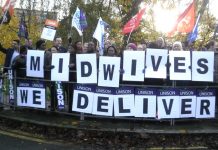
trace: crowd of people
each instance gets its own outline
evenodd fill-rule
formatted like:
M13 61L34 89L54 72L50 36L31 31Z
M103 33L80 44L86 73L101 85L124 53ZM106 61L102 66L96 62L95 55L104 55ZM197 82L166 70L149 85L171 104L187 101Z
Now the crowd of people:
M73 43L69 43L67 47L65 48L62 43L62 37L55 37L53 44L49 49L46 45L46 41L41 39L36 42L34 47L31 39L25 40L25 44L22 46L19 40L13 40L10 48L4 48L0 43L0 51L6 54L3 73L7 73L8 68L12 68L12 69L16 70L16 77L21 78L26 77L26 70L20 68L26 68L26 56L28 50L39 50L44 51L44 61L45 79L49 81L46 85L50 88L52 98L51 101L51 108L54 110L57 106L57 101L54 95L56 95L55 86L55 82L50 81L51 76L50 71L55 67L51 65L52 59L52 53L70 53L70 61L68 66L70 70L69 74L69 81L76 82L76 54L96 53L97 57L100 55L96 44L92 41L85 43L80 42L82 41L77 41ZM125 50L142 51L146 51L147 48L164 49L180 51L185 50L194 50L191 44L183 43L179 41L175 41L172 45L166 43L163 37L159 37L156 41L147 43L143 42L138 44L132 43L128 43L124 49ZM122 59L122 54L123 50L118 50L115 44L110 41L106 41L105 44L104 56L111 56L109 57L120 56ZM64 84L64 88L68 96L69 110L70 112L72 109L72 104L73 88L73 84ZM210 41L205 47L199 50L217 51L216 45L216 41ZM163 84L163 82L159 80L151 80L151 82L158 82L159 84Z

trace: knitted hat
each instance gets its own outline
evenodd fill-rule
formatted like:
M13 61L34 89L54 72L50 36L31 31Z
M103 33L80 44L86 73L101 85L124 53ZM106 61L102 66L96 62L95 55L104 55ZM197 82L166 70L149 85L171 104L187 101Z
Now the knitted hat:
M133 50L137 50L137 46L133 43L129 43L127 46L127 50L129 47L132 48Z

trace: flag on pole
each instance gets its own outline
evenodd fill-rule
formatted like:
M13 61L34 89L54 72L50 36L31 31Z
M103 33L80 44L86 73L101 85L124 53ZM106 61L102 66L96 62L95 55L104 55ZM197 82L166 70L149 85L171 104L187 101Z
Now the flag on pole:
M77 7L77 8L73 16L72 21L72 27L75 27L81 37L83 35L83 31L86 27L87 28L88 25L87 24L85 13Z
M20 22L19 26L18 37L21 37L19 38L24 37L26 39L28 39L28 35L27 26L25 20L25 14L24 11L20 18Z
M176 32L187 33L191 32L194 26L195 20L194 22L195 15L194 0L193 0L180 15L179 15L173 28L168 34L170 36L171 36Z
M14 6L16 2L16 0L7 0L5 4L2 9L3 15L0 20L1 22L1 24L8 24L10 21L12 14L13 16L14 10Z
M73 16L72 21L72 27L75 27L81 37L83 34L82 35L82 31L80 23L80 10L77 6L77 8Z
M101 17L100 16L97 26L93 35L93 39L94 37L99 43L99 51L100 55L103 55L104 49L104 40L105 28L106 26L104 25L108 25L107 23L103 21Z
M143 15L144 15L146 8L145 6L143 9L142 9L134 16L125 24L122 30L122 33L125 34L129 33L138 28L139 25Z
M201 15L199 14L196 21L195 25L192 31L189 35L188 38L188 42L190 43L194 42L197 38L198 34L198 23Z
M88 27L88 26L85 14L81 9L80 12L80 24L82 31Z

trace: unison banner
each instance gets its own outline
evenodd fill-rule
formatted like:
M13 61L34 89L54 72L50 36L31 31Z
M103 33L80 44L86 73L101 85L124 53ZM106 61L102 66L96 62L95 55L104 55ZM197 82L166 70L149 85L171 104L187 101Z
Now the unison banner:
M210 118L215 116L215 101L214 90L210 90L198 91L197 96L195 90L191 89L161 89L139 88L134 89L130 87L114 88L101 87L97 87L90 85L81 85L77 84L74 91L73 106L73 111L105 116L126 117L132 117L130 116L145 118L154 118L158 117L158 119L186 118Z
M38 108L45 108L45 88L43 83L39 82L19 82L17 86L17 104L18 106L22 106Z

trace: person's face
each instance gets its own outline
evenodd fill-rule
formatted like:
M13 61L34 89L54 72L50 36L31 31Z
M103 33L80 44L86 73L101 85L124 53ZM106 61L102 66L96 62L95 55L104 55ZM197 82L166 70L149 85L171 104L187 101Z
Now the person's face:
M158 46L162 46L163 44L163 40L160 38L157 39L157 44Z
M32 46L32 41L33 40L29 39L29 46Z
M46 44L44 43L42 43L40 47L41 50L45 50L46 48Z
M181 45L177 44L176 43L173 47L173 50L176 51L181 51L182 49Z
M110 56L115 56L115 49L112 47L111 46L108 50L107 55Z
M84 53L86 53L88 49L88 43L84 43L83 50Z
M137 48L138 51L143 51L143 46L141 45L140 44Z
M95 48L93 41L92 43L91 41L88 45L88 50L94 50Z
M17 49L19 49L19 45L16 41L12 41L12 48L19 50Z
M59 47L62 46L62 39L60 38L56 38L55 42L55 46Z
M79 49L81 53L82 51L82 43L81 42L77 42L76 45L78 51Z
M72 45L69 45L68 48L68 52L72 54L75 54L75 50Z
M134 50L131 46L127 46L126 50L129 50L134 51Z

